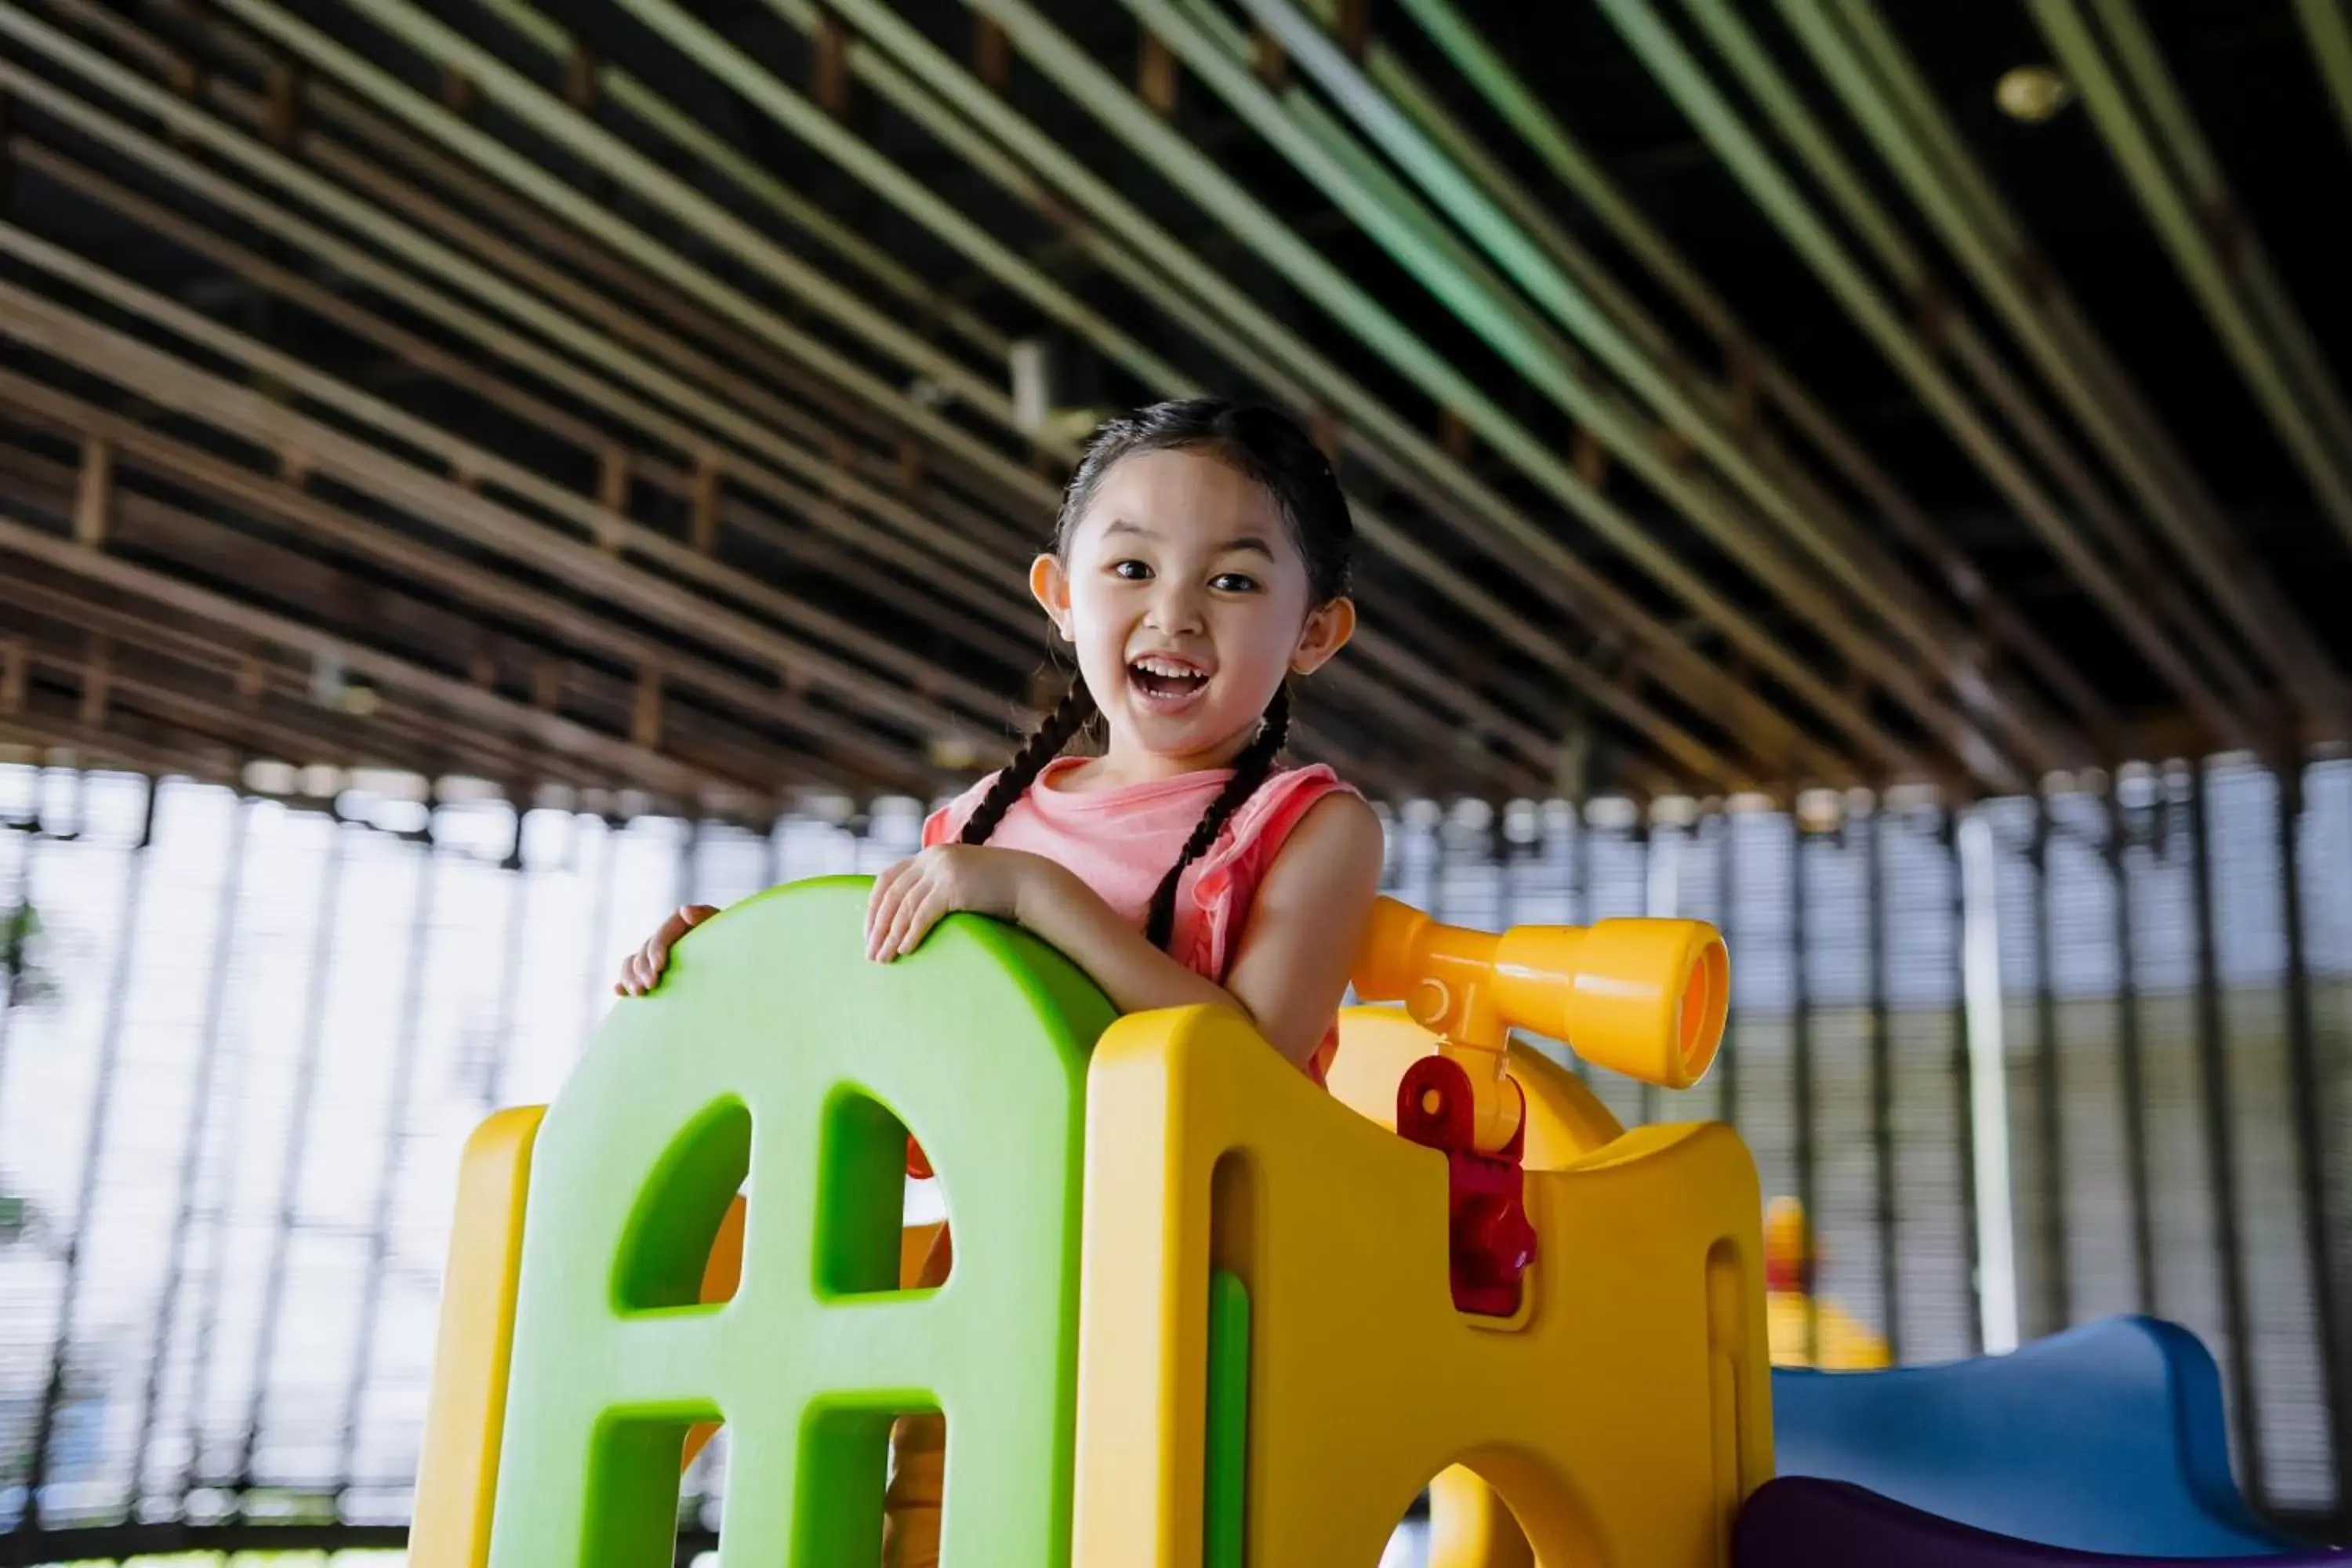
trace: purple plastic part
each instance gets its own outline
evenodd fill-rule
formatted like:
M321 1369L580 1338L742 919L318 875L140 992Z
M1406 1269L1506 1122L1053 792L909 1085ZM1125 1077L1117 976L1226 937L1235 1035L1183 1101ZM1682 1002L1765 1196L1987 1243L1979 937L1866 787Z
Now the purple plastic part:
M2352 1550L2218 1558L2100 1554L2032 1543L1954 1522L1906 1507L1858 1486L1808 1478L1779 1478L1759 1488L1744 1506L1736 1527L1733 1568L2173 1568L2189 1560L2211 1568L2295 1568L2299 1565L2352 1565Z

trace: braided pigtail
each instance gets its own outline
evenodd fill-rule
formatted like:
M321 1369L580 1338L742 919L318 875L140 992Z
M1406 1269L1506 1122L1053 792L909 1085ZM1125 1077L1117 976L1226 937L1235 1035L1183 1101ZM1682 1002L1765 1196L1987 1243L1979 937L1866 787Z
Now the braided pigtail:
M1069 688L1053 711L1040 724L998 777L967 821L958 839L963 845L984 845L1013 805L1024 795L1045 766L1057 757L1097 711L1095 700L1081 674L1074 674Z
M1179 884L1187 868L1212 847L1230 818L1265 782L1287 741L1290 720L1290 699L1286 684L1278 688L1263 716L1258 734L1234 759L1233 776L1204 812L1175 863L1154 891L1146 929L1147 939L1154 946L1165 950L1172 935Z

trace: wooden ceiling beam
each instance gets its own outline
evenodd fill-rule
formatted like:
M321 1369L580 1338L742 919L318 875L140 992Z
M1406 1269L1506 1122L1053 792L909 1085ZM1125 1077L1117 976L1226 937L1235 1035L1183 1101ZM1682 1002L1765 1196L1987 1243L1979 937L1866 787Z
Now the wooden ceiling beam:
M376 759L429 775L465 770L509 785L534 780L580 788L659 790L635 774L598 766L566 749L546 747L503 726L415 701L401 688L374 689L364 713L339 711L318 702L313 671L271 658L268 647L241 653L203 625L176 626L154 605L133 601L112 605L87 595L105 589L84 583L79 595L18 578L0 583L0 598L47 617L62 637L93 626L112 640L112 666L144 677L143 681L113 680L109 688L128 699L162 692L204 710L211 719L168 715L201 728L207 721L253 752L299 763L324 761L351 765ZM762 816L788 788L821 781L810 768L781 759L773 747L751 749L696 725L677 727L658 750L686 765L747 784L718 805L730 815ZM552 700L533 704L537 710L582 722L580 697L611 692L614 682L585 692L577 679L543 682ZM199 673L195 690L160 673L159 658ZM578 667L550 664L541 673L577 676ZM624 722L625 696L604 703ZM232 720L236 714L256 721L240 731Z
M1393 726L1418 739L1435 733L1433 726L1453 730L1457 717L1469 717L1490 733L1500 736L1503 752L1533 760L1529 753L1538 748L1542 726L1515 722L1486 697L1473 689L1447 696L1434 689L1420 677L1431 673L1430 667L1408 646L1412 638L1443 635L1443 628L1428 628L1406 610L1391 620L1382 614L1386 606L1369 606L1375 625L1406 633L1404 640L1389 650L1402 656L1377 661L1372 668L1379 673L1356 684L1379 690L1383 680L1393 680L1399 689L1412 692L1412 708L1423 710L1423 717L1409 720L1394 701L1396 691L1388 692L1387 711L1382 711L1381 700L1375 698L1373 710L1381 713L1382 728ZM708 490L732 489L732 469L724 464L706 466L692 450L679 452L685 462L671 467L671 473L681 481L684 493L689 500L698 488ZM564 269L583 270L592 258L598 264L613 263L616 258L586 238L551 225L548 232L563 235L568 247L562 257ZM317 126L333 121L319 112L320 89L307 81L299 85L305 113L295 133L297 143L313 152L320 139ZM650 455L633 446L625 450L625 473L633 494L643 493L646 487L656 484L643 458ZM546 222L522 204L502 195L481 210L500 224L509 224L516 215L527 216L534 224ZM209 101L222 102L222 95L246 92L215 74L204 73L195 78L194 89ZM1519 700L1522 707L1530 713L1545 713L1558 706L1549 694L1528 694ZM1514 788L1525 774L1511 778L1507 771L1517 765L1508 754L1498 760L1487 776ZM1666 672L1685 696L1682 680L1688 671L1669 667ZM1732 714L1741 733L1752 732L1746 720L1753 714ZM730 328L715 338L714 342L726 343L729 334L740 341L743 334ZM673 496L680 495L682 487L660 483L658 488ZM652 289L653 299L675 298L675 290ZM1649 729L1635 725L1645 743L1655 743ZM411 140L411 152L422 151L437 159L441 156ZM889 461L893 470L892 489L898 488L895 447ZM81 0L57 0L72 9L82 9ZM706 481L700 488L696 485L696 468L702 468ZM217 38L236 38L234 29L223 29ZM624 310L619 314L643 317L650 312ZM872 458L859 454L850 454L853 464ZM604 506L606 513L624 512L625 507ZM842 447L835 441L827 451L828 459ZM645 280L630 271L635 285L644 288ZM609 489L602 499L610 501L616 498ZM608 464L604 471L609 475L615 471L615 465ZM1353 678L1342 675L1339 681L1345 685ZM583 496L576 498L593 503L596 498ZM1636 708L1646 708L1646 703L1636 701ZM714 524L709 531L721 532ZM446 168L448 160L439 160ZM256 100L266 108L266 100ZM1490 677L1481 675L1482 683Z
M156 777L177 775L231 787L242 786L243 761L232 749L206 737L185 741L160 741L123 733L121 725L96 731L68 716L41 711L0 713L0 755L10 750L27 752L44 762L65 756L79 766L115 766Z
M625 514L631 484L643 482L692 510L691 546L704 555L717 554L718 523L886 602L908 596L908 569L927 560L910 545L874 562L822 549L804 526L796 530L724 491L727 479L761 480L764 474L705 444L698 448L692 470L664 460L652 451L615 443L609 432L336 294L215 235L37 143L21 138L10 145L23 164L101 202L148 231L215 262L260 289L385 350L404 362L546 431L600 461L599 505ZM922 612L977 650L1015 669L1036 658L1034 610L993 588L973 598L991 612L992 626L942 605ZM762 491L792 503L803 524L819 521L835 542L854 541L870 554L877 544L873 528L833 501L772 475ZM667 432L680 446L692 438L674 428ZM576 396L583 388L577 372L568 389Z
M763 422L795 434L831 460L825 432L845 422L866 431L883 452L860 443L852 453L863 484L894 483L896 447L908 437L904 426L854 400L766 343L683 300L677 285L654 279L581 231L543 213L334 88L305 75L306 120L295 149L345 189L328 188L329 200L356 191L409 213L452 237L488 237L488 229L312 127L320 123L340 126L388 160L451 193L467 214L490 217L528 242L528 250L490 240L499 264L546 291L549 298L578 309L577 285L545 263L548 257L621 288L631 308L609 312L602 324L643 347L661 319L689 323L702 343L757 367L767 380L791 385L810 407L782 401L765 387L753 391ZM215 73L197 71L184 53L84 0L50 0L83 25L101 30L169 79L186 79L194 102L209 105L257 136L267 124L267 100ZM186 107L156 91L124 84L133 100L179 128L178 133L228 151L232 161L283 186L303 175L293 162L255 140L240 141L226 125L188 120ZM158 8L205 21L210 44L249 70L265 71L281 57L215 16L197 18L179 0L161 0ZM979 521L984 514L942 495L939 501L949 518L985 532L1003 524ZM90 110L37 86L68 121L88 120ZM713 366L703 360L677 366L699 384ZM934 470L961 472L954 453L940 452ZM102 140L113 140L108 126L83 126ZM974 474L992 494L1003 493L995 479Z
M591 592L628 603L817 684L929 736L957 732L966 722L948 709L652 570L657 564L768 611L835 647L855 648L909 681L930 678L971 713L999 719L1003 699L961 678L940 675L882 639L731 572L504 458L369 399L299 363L0 224L0 251L53 261L77 283L378 427L386 437L427 450L562 517L592 541L617 532L630 559L619 559L527 515L12 284L0 281L0 332L138 392L153 403L278 452L298 452L313 470L331 475L452 534Z
M0 406L13 405L17 418L39 429L103 432L134 465L226 502L255 521L272 522L306 544L322 544L507 621L535 629L541 637L636 665L659 662L669 673L751 720L763 720L808 735L817 754L832 755L859 771L898 779L921 776L917 752L851 721L793 698L788 686L754 680L694 653L691 641L659 641L639 635L588 608L514 581L386 527L354 516L281 479L259 474L59 393L43 395L42 384L0 370ZM169 537L207 526L201 519L139 495L123 497L126 519ZM0 460L16 474L38 474L41 459L0 448Z
M145 557L161 557L198 580L268 580L279 599L299 601L317 618L387 654L434 668L463 657L471 683L487 690L501 690L515 677L561 673L558 689L573 697L569 714L616 733L624 730L632 698L632 676L606 672L572 651L545 647L381 584L352 582L332 566L133 493L122 496L123 546ZM672 710L682 719L666 732L690 735L705 755L730 759L722 770L782 784L829 781L928 794L949 787L952 778L915 757L876 756L800 740L760 721L790 713L802 700L781 689L757 689L768 700L751 710L750 727L692 706ZM267 688L268 670L253 671L251 656L209 631L177 637L179 657L215 664L232 679ZM174 640L173 627L152 620L155 611L110 610L83 600L77 610L116 637ZM41 460L0 445L0 478L37 502L54 493L55 476ZM33 606L67 601L63 593L26 580L22 567L18 578L0 584L0 597ZM671 662L649 647L635 668L667 673ZM595 649L585 658L610 659L610 649Z
M37 157L47 157L47 163L54 165L52 172L62 178L72 181L81 175L93 193L101 193L101 195L106 195L106 188L108 188L108 181L99 181L96 176L87 176L87 172L79 172L67 160L57 160L57 157L50 157L36 151ZM152 218L174 228L186 237L187 226L173 218L167 214L152 214ZM358 327L359 322L352 319L352 313L346 307L346 310L341 310L341 317L346 327ZM351 264L339 258L339 266L341 266L341 270L351 270ZM130 205L130 202L136 202L140 197L127 197L127 193L121 193L115 191L120 195L125 195L128 201L121 204ZM607 478L612 478L613 467L608 460L604 471L607 473ZM1021 610L1017 613L1024 616L1024 622L1028 616L1028 609L1021 605ZM475 383L470 390L480 390L480 382L475 377ZM571 390L579 390L579 381L575 381ZM247 269L246 275L252 275ZM613 497L607 494L607 500ZM1422 726L1425 726L1424 721Z
M663 215L658 236L506 143L467 122L291 11L247 0L211 2L509 188L504 204L534 202L698 298L735 326L820 371L840 397L865 400L1021 495L1034 483L1018 456L1005 448L1023 436L998 364L981 371L907 326L896 311L871 303L599 123L567 106L504 60L422 11L369 12L374 21L429 61L465 69L505 113L592 171L594 180ZM686 252L688 245L788 296L827 330L807 331ZM184 122L176 128L205 137L204 128Z
M87 737L155 725L183 737L180 753L211 773L226 773L215 759L223 752L245 761L273 760L297 766L324 764L344 768L386 768L436 779L461 770L502 779L525 776L577 788L640 787L635 780L572 763L558 754L526 756L503 742L483 750L480 738L451 731L445 716L380 710L363 721L282 701L258 708L236 700L226 701L208 682L185 680L184 672L201 664L173 666L152 648L101 668L51 643L35 643L33 662L84 691L102 679L110 694L102 714L55 690L42 689L22 719L58 721L69 713L74 732Z
M542 713L459 680L281 616L238 603L221 595L76 545L0 512L0 549L221 625L241 636L317 657L327 657L384 685L400 687L447 709L504 725L546 747L569 749L655 791L687 802L757 791L748 781L718 777L555 715Z

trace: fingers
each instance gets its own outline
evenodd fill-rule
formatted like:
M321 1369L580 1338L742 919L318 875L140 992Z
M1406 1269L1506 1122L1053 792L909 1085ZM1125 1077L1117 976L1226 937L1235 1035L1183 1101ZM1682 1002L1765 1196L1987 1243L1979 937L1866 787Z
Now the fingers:
M919 885L920 878L914 874L918 862L911 858L894 863L878 876L870 893L866 922L866 956L870 960L881 960L887 955L887 935L910 889Z
M714 905L696 904L683 906L670 913L646 943L624 961L621 977L614 988L616 995L642 996L655 987L665 972L670 950L685 934L720 912Z
M880 926L874 948L878 962L888 963L913 951L952 906L947 885L935 877L926 876L907 879L888 912L889 919Z
M877 878L870 892L866 920L866 950L868 960L885 963L912 952L952 907L946 887L931 875L932 862L918 855L894 863ZM666 972L672 947L688 932L720 912L714 905L692 904L675 910L641 948L625 959L614 993L624 997L644 996L655 988Z
M920 898L908 900L908 907L900 922L901 931L898 942L889 953L892 958L904 956L919 947L930 930L950 911L950 901L942 889L927 888Z
M933 849L892 865L877 878L869 900L866 933L868 960L887 963L915 951L934 926L961 905L956 891L958 881L951 852Z
M625 996L642 996L657 982L662 967L662 955L656 953L655 939L649 941L624 961L621 979L615 989L617 994Z
M912 858L898 860L884 869L875 879L870 890L866 916L867 933L870 939L875 930L881 910L915 864Z
M912 880L896 892L878 924L871 946L871 956L877 962L887 963L898 955L906 927L921 895L920 884Z
M709 906L687 905L674 910L660 925L647 945L649 950L656 951L660 957L666 958L669 947L714 912Z

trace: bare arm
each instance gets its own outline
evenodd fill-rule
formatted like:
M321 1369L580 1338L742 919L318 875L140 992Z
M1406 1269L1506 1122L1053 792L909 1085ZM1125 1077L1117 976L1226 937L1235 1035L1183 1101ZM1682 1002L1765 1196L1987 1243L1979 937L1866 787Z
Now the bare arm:
M1011 919L1068 957L1096 983L1121 1013L1197 1005L1234 1005L1234 998L1223 987L1202 976L1152 944L1124 921L1074 873L1041 857L1023 881Z
M1384 856L1380 818L1361 797L1341 794L1328 796L1310 809L1287 839L1255 894L1238 952L1228 969L1226 987L1268 1040L1288 1059L1302 1066L1319 1045L1347 986L1376 899Z

